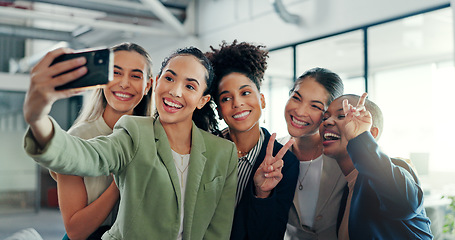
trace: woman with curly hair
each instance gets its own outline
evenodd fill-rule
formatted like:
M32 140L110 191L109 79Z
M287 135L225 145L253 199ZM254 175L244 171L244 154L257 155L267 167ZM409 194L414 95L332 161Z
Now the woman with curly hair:
M287 142L284 147L275 140L276 134L271 135L266 129L259 127L259 120L265 105L265 99L260 89L267 63L268 52L264 50L264 46L235 41L231 44L221 43L219 50L211 47L212 51L206 54L213 64L215 72L215 77L212 91L212 95L217 107L220 119L224 119L228 127L222 131L222 136L234 142L238 150L239 170L233 228L231 232L231 239L283 239L286 228L289 210L293 199L299 168L298 159L290 152L286 152L294 140Z

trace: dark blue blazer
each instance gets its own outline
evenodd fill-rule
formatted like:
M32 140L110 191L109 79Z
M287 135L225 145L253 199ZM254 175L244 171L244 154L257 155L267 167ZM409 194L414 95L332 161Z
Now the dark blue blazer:
M380 151L379 147L370 132L365 132L349 141L347 148L349 154L355 166L359 173L355 184L351 203L349 219L349 236L351 240L378 239L390 240L391 239L433 239L430 228L430 221L426 214L423 204L423 193L418 178L413 170L405 161L398 159L391 159L386 155ZM341 206L339 218L343 216L346 201Z
M265 136L264 142L256 161L246 187L240 200L235 209L233 225L231 235L231 240L263 240L270 239L272 240L283 239L286 228L289 210L292 204L299 172L299 162L293 153L288 151L283 158L284 162L284 167L282 170L283 178L274 189L269 197L265 199L256 198L254 194L254 185L253 178L256 171L264 159L266 154L266 149L271 135L266 129L262 128ZM273 153L274 157L283 146L275 140Z

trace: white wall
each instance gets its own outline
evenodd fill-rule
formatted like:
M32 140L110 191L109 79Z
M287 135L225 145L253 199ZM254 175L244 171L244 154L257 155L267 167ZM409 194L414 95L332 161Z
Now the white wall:
M378 22L450 3L450 0L330 0L282 0L288 11L298 15L302 18L302 24L298 25L289 24L283 21L274 10L270 0L195 0L189 7L187 21L185 25L189 32L195 32L193 36L184 38L158 37L137 37L128 41L134 41L143 46L150 52L154 60L154 75L158 72L162 60L178 47L195 46L204 51L208 51L210 45L217 47L224 40L230 42L235 39L263 44L270 48L286 45Z
M267 0L199 0L198 6L199 18L198 26L200 35L201 45L205 46L212 45L217 45L223 40L231 41L236 38L242 41L256 42L264 44L271 48L294 43L330 34L385 20L449 3L449 0L360 0L283 0L288 11L301 17L303 23L299 26L286 23L274 12L271 2Z

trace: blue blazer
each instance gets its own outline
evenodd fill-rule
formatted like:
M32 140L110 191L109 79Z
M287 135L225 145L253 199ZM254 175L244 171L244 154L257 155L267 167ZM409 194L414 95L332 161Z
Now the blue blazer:
M380 151L379 147L370 132L365 132L349 141L347 148L349 154L355 166L359 173L354 188L351 204L348 227L350 240L377 239L382 239L386 240L395 239L433 239L430 228L430 221L426 214L423 204L423 192L420 186L419 180L412 168L404 161L399 159L391 159L386 155ZM346 201L341 204L340 217L342 217L345 209Z
M293 153L288 151L283 158L284 166L282 170L283 178L274 189L269 197L265 199L256 198L254 194L254 184L253 180L254 174L265 157L266 153L267 145L271 136L266 129L262 128L265 138L261 149L254 166L246 188L239 203L237 204L234 215L234 220L231 235L231 240L250 240L283 239L288 219L289 208L292 204L299 172L299 162ZM273 155L277 154L282 147L276 140L274 144Z

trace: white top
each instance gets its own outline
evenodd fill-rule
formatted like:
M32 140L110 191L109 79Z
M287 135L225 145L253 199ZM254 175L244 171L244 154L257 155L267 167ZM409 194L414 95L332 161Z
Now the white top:
M102 117L99 117L98 119L92 122L84 122L79 124L73 128L68 131L69 134L79 137L83 139L90 139L99 136L103 136L111 134L114 131L107 125ZM112 183L113 179L111 175L107 176L91 177L83 177L87 193L87 203L89 204L96 200L110 185ZM107 225L111 226L114 222L118 211L116 205L106 219L100 226Z
M323 164L323 155L321 155L315 159L311 161L300 161L300 171L297 184L296 191L296 196L298 200L299 206L300 215L302 224L303 224L311 228L313 226L320 186L320 182ZM303 186L302 190L299 189L300 184Z
M179 180L181 192L181 199L180 224L179 234L178 235L177 240L181 240L183 237L183 226L184 212L185 192L187 180L188 171L190 156L190 154L181 155L173 150L172 149L172 154L174 161Z
M311 161L300 161L300 169L299 176L297 181L295 197L297 198L299 205L295 206L299 214L301 223L312 229L314 221L319 193L320 185L323 166L323 154ZM278 139L278 142L284 145L286 143L292 138L289 135ZM302 190L299 190L300 184L303 186ZM292 147L288 150L292 151Z

